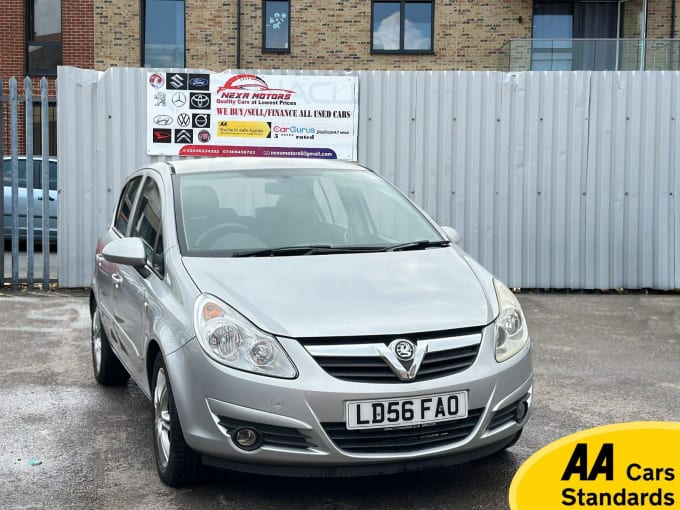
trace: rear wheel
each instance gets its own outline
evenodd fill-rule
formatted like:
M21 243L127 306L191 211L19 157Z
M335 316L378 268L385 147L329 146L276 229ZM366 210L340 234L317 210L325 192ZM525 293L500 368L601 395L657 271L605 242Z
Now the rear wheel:
M92 350L92 357L94 376L98 383L104 385L121 385L127 382L129 375L112 350L105 332L102 327L98 305L96 303L92 317L91 344Z
M200 463L198 455L186 444L177 412L168 374L160 352L156 358L154 363L152 383L153 411L153 428L154 450L157 468L161 481L167 485L174 487L191 483L195 479Z

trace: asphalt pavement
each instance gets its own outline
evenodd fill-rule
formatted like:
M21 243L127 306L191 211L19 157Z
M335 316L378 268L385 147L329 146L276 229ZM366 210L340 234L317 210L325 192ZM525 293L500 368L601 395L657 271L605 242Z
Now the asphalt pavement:
M83 292L19 293L0 293L0 508L186 509L199 508L259 509L477 509L508 509L507 494L514 473L531 454L559 437L594 426L625 421L650 420L680 421L680 294L520 294L529 325L534 353L535 387L533 415L519 443L505 453L460 466L421 473L354 479L294 479L249 475L205 468L200 482L191 487L177 490L164 486L157 477L152 453L150 404L132 381L124 388L105 388L95 384L91 370L87 295Z

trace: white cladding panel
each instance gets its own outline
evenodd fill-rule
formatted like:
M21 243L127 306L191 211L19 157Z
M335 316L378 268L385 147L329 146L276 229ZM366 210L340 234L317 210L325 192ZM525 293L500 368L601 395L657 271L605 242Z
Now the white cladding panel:
M674 219L680 211L675 173L679 166L680 72L451 72L362 71L350 73L359 76L359 162L379 172L444 225L455 226L463 235L462 247L511 287L588 289L639 288L669 289L680 288L680 227ZM166 158L146 156L146 69L114 68L104 73L61 66L58 76L59 160L59 284L63 287L89 286L94 266L93 255L98 234L108 223L125 177L143 164ZM344 72L275 71L252 71L258 74L349 74Z

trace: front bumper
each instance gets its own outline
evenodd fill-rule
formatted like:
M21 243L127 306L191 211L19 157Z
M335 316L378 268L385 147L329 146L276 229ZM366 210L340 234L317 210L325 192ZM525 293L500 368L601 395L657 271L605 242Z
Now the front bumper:
M437 379L405 383L361 383L342 381L327 374L298 341L284 338L278 338L299 370L300 376L292 381L257 375L228 368L207 357L195 338L166 358L174 396L187 443L204 457L206 463L243 471L290 475L344 476L386 473L448 465L488 455L507 446L526 423L528 412L518 420L514 410L524 402L530 408L532 395L532 369L529 345L508 361L499 364L494 360L494 327L486 327L483 332L478 356L473 365L462 372ZM345 401L400 398L455 391L468 391L469 418L455 422L463 432L451 440L400 451L345 449L336 444L333 430L343 429ZM243 424L260 429L268 438L261 447L251 451L240 449L231 439L230 432ZM413 429L416 434L434 429Z

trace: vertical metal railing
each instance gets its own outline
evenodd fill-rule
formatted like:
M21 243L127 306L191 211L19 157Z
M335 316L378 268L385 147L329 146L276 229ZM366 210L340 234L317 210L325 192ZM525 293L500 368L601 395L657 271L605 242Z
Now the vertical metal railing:
M0 288L10 283L13 290L24 284L29 291L39 284L46 291L51 283L56 281L56 274L50 274L50 246L54 239L51 227L50 210L56 207L56 190L50 190L50 122L49 109L55 100L49 96L48 81L43 77L39 83L40 97L33 97L33 81L28 77L23 80L23 94L20 94L18 82L14 77L8 80L8 96L4 95L3 83L0 79L0 172L3 182L3 194L0 198L0 231L4 237L0 247ZM40 107L40 134L35 133L34 109ZM36 259L37 245L41 245L42 259ZM36 274L36 268L42 264L42 276ZM11 265L9 279L4 270ZM39 135L40 145L35 144ZM11 246L10 251L6 250L7 245ZM9 147L9 155L4 151ZM11 262L6 260L9 255Z

